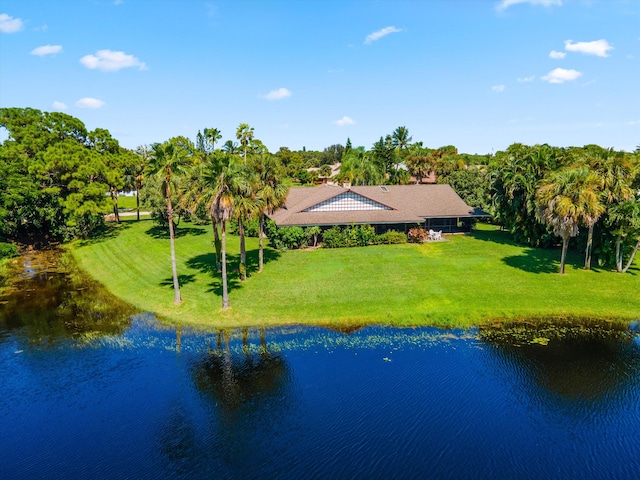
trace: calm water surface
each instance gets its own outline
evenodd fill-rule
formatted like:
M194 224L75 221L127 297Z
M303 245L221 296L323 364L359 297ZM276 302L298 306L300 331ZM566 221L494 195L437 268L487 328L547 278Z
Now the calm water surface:
M484 329L471 331L369 327L350 332L298 327L202 332L165 327L150 315L133 313L75 273L60 274L45 257L32 258L13 292L0 299L0 479L143 478L305 478L533 478L636 479L640 477L640 337L634 329L558 327Z

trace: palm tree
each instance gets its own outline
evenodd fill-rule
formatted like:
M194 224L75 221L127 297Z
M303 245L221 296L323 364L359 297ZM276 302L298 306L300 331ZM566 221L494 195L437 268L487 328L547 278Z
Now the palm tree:
M209 209L211 217L220 228L220 259L222 275L222 309L229 309L228 284L226 253L226 224L234 216L235 200L234 192L242 189L241 185L244 181L242 170L236 163L233 156L227 155L212 157L206 165L204 176L204 181L209 187L213 193Z
M398 126L393 132L391 136L392 144L396 151L396 166L393 178L396 176L399 166L402 161L403 157L403 153L409 146L412 140L408 130L405 126Z
M633 262L636 253L640 248L640 198L634 196L623 202L612 205L609 210L608 220L609 224L613 227L616 234L616 247L615 251L616 259L616 268L618 272L623 273L627 272ZM634 238L636 242L626 266L623 267L623 259L624 253L623 242L626 237Z
M243 148L244 154L244 160L245 166L247 159L247 148L253 139L254 133L254 128L245 123L241 123L237 128L236 137L240 142Z
M552 227L554 234L562 238L562 249L560 269L560 275L565 273L566 254L570 237L576 236L578 232L578 226L588 213L593 211L593 205L598 202L597 193L597 186L601 180L586 167L563 168L553 172L543 180L536 193L537 210L536 215L540 221Z
M171 199L171 185L175 175L181 173L188 163L190 150L189 146L190 142L186 139L182 137L177 137L163 143L154 143L151 148L151 153L148 166L149 172L157 175L162 178L162 186L167 205L168 222L169 226L171 258L174 292L174 303L178 305L181 301L177 271L175 252L175 236L173 218L173 209Z
M284 206L289 190L283 182L282 168L276 157L268 155L263 158L263 161L255 163L251 166L257 177L256 194L256 203L259 210L259 259L258 272L263 271L264 259L264 252L263 243L265 227L265 216Z
M428 177L430 174L435 172L436 164L436 159L433 151L427 148L417 148L415 144L411 149L411 150L406 159L405 164L409 171L416 179L416 183L423 184L423 178Z
M378 166L372 159L372 153L365 151L364 147L352 148L343 155L340 171L336 176L336 180L340 182L348 182L354 185L378 185L382 183L384 178L384 173L379 170Z
M192 213L202 204L208 204L207 211L211 213L210 204L215 193L218 178L223 167L225 156L215 149L215 143L222 138L220 130L216 128L205 128L202 133L198 131L196 148L202 159L202 166L201 171L194 174L193 181L189 182L189 186L187 199ZM214 245L216 260L216 268L219 273L221 270L221 242L218 224L214 216L211 215L212 228L214 239Z
M204 137L208 139L212 146L212 150L215 151L215 146L216 142L222 138L222 135L220 130L216 128L205 128L203 134L204 132Z
M253 218L257 215L260 209L256 201L257 183L256 176L246 168L238 172L231 183L230 188L234 197L234 212L233 217L238 221L238 230L240 242L240 260L239 269L241 281L245 281L247 277L246 272L246 255L245 232L245 225Z
M211 204L211 215L221 227L221 255L222 277L222 309L225 310L230 307L229 301L228 290L226 252L226 223L231 219L233 211L233 196L226 182L225 173L220 173L218 188Z
M238 143L231 140L227 140L224 144L222 148L223 151L230 154L236 154L237 152L238 147Z

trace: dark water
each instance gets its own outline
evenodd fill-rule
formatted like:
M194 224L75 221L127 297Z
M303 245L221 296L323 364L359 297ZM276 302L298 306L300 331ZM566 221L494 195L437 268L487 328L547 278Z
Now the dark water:
M357 478L533 478L640 479L640 336L631 328L551 326L454 331L369 327L347 333L304 327L202 332L164 327L148 314L133 314L69 268L63 275L40 258L13 292L0 300L0 479L145 478L290 478L294 479Z

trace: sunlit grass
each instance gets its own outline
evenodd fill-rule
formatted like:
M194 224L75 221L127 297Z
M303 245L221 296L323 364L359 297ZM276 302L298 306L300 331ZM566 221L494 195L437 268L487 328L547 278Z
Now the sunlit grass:
M113 235L100 240L74 245L74 253L82 267L118 296L144 310L155 312L166 320L205 326L255 326L293 323L351 325L379 323L401 325L471 326L502 320L549 318L635 319L640 317L640 273L636 263L628 275L602 270L583 271L579 255L570 256L565 275L557 275L559 251L526 248L512 244L507 234L486 226L471 235L449 236L446 241L426 244L387 245L345 249L325 249L279 252L267 249L267 260L263 273L257 273L257 239L248 239L250 277L242 284L238 276L238 239L232 235L228 238L231 311L221 312L220 274L215 271L211 227L182 224L176 246L183 304L174 307L168 237L149 221L126 221L120 226L114 226Z

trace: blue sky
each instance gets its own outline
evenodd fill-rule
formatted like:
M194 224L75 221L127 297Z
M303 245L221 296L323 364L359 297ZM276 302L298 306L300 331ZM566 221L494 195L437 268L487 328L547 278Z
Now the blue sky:
M487 0L411 1L291 0L287 1L145 0L4 0L0 6L0 106L63 111L82 120L88 128L105 127L128 149L182 135L192 138L205 127L222 129L223 140L234 139L238 124L247 123L255 128L255 135L274 153L281 146L319 150L350 138L353 144L367 147L402 124L408 128L414 139L430 147L454 145L464 153L492 153L515 142L564 146L594 144L630 151L640 144L640 0Z

